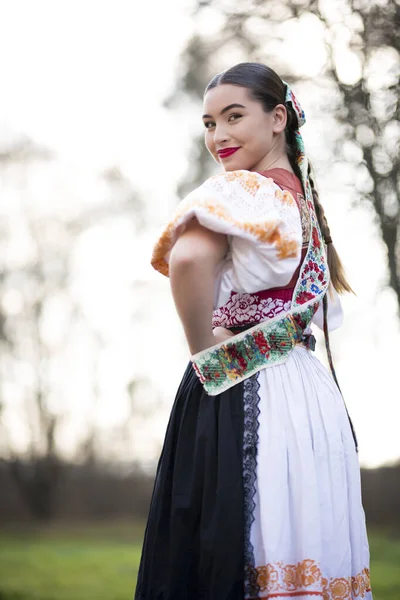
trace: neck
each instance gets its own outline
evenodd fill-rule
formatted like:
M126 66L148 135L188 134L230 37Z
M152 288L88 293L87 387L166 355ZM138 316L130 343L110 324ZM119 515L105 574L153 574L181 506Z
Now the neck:
M285 140L283 136L281 136L276 145L271 148L270 152L263 157L259 162L250 169L252 171L260 172L269 170L275 168L282 168L287 170L293 173L294 172L291 165L288 157L286 153Z
M293 169L288 158L285 154L284 156L273 158L267 156L254 166L251 170L258 172L267 171L274 168L282 168L287 170L293 173Z

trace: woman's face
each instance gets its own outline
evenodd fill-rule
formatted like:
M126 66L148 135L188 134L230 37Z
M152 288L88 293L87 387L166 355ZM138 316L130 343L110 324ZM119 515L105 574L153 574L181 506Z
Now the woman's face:
M241 169L257 171L265 170L270 162L285 149L284 129L286 125L286 108L282 105L277 105L271 112L267 113L263 110L262 104L252 98L250 92L247 88L229 84L221 84L205 93L203 108L203 121L206 129L205 134L205 143L207 148L216 161L221 164L225 171L239 170Z

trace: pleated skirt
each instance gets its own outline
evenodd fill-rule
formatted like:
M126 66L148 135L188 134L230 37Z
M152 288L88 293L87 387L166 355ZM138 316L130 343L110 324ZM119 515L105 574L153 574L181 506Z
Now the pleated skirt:
M189 362L181 381L171 413L158 466L144 539L134 600L230 600L282 598L337 600L372 599L369 572L369 549L361 494L360 469L353 436L343 399L330 374L308 349L297 346L283 365L267 368L217 396L208 397Z

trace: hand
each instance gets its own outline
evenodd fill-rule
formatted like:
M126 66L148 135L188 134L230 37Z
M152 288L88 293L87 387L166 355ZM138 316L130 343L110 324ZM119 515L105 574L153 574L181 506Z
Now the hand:
M216 339L215 344L226 340L229 338L234 336L235 334L233 333L229 330L223 327L220 327L220 326L213 329L213 334Z

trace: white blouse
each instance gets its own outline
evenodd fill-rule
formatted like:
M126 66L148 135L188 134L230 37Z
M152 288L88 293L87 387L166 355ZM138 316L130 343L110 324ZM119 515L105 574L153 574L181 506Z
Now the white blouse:
M300 262L302 246L302 227L299 207L290 192L282 189L271 179L254 172L242 170L222 173L208 179L181 201L172 217L164 227L154 247L151 262L154 268L164 275L169 276L169 261L170 253L179 236L185 231L188 222L195 217L203 227L227 235L229 251L218 267L215 285L214 309L221 307L228 301L233 290L240 294L251 294L264 290L286 286L292 278ZM328 324L330 331L342 325L343 315L339 296L331 286L328 295ZM323 327L322 301L312 321L319 327Z

